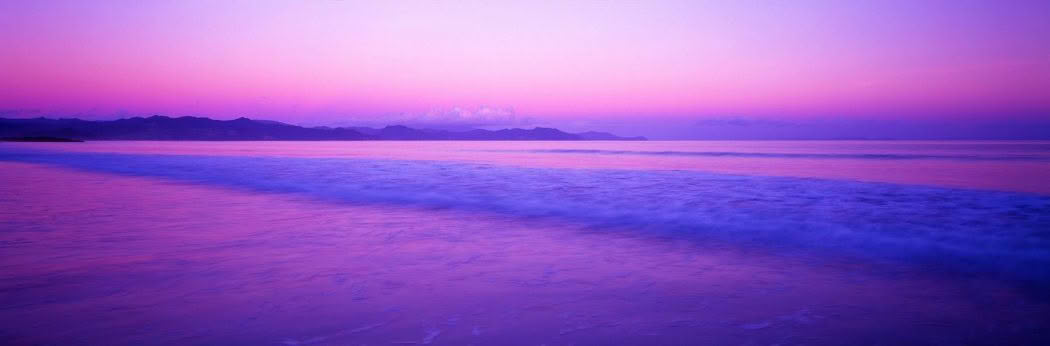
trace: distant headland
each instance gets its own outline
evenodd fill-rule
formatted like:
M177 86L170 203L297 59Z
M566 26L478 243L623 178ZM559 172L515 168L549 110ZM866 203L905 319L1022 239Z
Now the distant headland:
M88 140L299 140L307 141L320 140L566 140L646 140L646 137L622 137L602 132L569 133L557 129L538 127L531 129L516 128L497 130L476 129L464 131L455 131L412 128L400 125L393 125L380 128L356 127L303 127L274 121L240 118L233 120L218 120L202 117L182 117L153 116L129 118L109 121L93 121L71 118L56 119L42 118L18 119L0 118L0 136L9 141L43 141L62 142Z
M0 137L0 142L83 142L83 140L67 138L58 137L42 136L25 136L21 137Z

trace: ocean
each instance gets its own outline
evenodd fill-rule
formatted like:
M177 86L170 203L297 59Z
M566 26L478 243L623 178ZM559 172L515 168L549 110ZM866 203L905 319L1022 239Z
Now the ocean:
M83 143L0 143L0 339L5 344L373 345L394 343L447 345L730 344L779 345L1040 344L1050 340L1050 141L678 141L490 142L486 141L218 142L96 141Z

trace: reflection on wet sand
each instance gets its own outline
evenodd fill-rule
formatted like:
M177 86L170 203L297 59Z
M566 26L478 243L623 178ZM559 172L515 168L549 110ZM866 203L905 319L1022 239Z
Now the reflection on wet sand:
M1006 283L863 263L827 256L780 253L623 229L601 229L550 219L531 219L486 213L320 202L289 194L258 194L150 179L90 173L22 163L0 163L0 242L4 255L0 257L0 318L6 327L1 337L15 344L536 344L894 344L1032 343L1044 337L1050 305Z

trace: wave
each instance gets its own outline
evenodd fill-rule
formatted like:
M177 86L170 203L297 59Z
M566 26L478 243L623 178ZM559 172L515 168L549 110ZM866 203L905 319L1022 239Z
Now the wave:
M939 265L958 272L980 272L1019 280L1050 283L1050 197L1030 194L801 178L749 176L685 171L592 170L518 167L454 162L366 159L155 155L50 152L0 149L0 160L45 164L106 173L163 178L192 183L268 192L292 193L339 203L384 204L502 213L524 217L544 217L564 219L596 226L627 227L679 236L839 254L875 259Z
M626 155L659 156L725 157L762 158L801 158L824 159L862 159L885 160L960 160L983 161L1050 161L1050 156L1043 155L1003 154L991 155L981 154L911 154L869 153L784 153L750 152L708 151L643 151L621 150L579 149L534 149L532 150L494 150L488 152L516 152L566 154Z

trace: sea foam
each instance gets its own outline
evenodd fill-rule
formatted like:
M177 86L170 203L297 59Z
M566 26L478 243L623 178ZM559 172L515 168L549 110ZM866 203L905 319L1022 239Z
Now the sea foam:
M598 227L612 226L679 237L689 237L909 263L934 264L953 271L988 274L1027 281L1050 282L1050 197L1032 194L848 181L722 174L691 171L536 168L459 162L368 159L160 155L56 152L0 147L0 160L45 164L98 172L169 179L183 182L275 193L291 193L337 203L385 204L507 214L523 217L544 217L581 222Z

